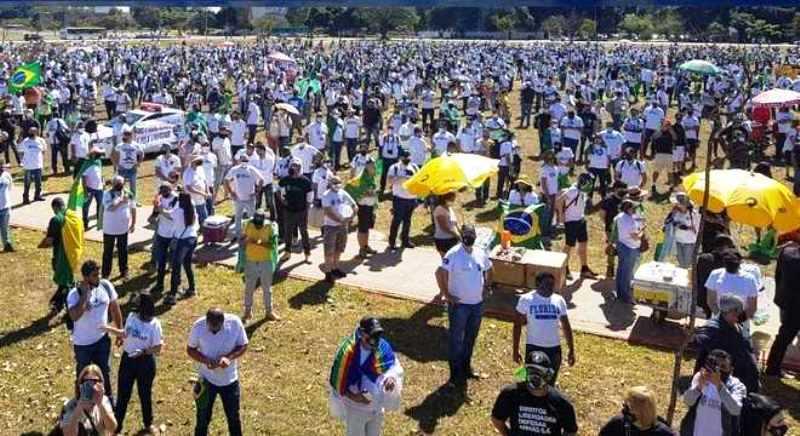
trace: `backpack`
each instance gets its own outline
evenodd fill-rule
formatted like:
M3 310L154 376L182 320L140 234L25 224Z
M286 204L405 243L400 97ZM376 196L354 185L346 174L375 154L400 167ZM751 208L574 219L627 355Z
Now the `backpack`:
M68 331L71 332L74 330L74 322L69 314L69 309L68 306L66 312L65 310L64 319L65 325ZM106 279L101 279L99 283L101 288L103 289L110 298L111 292L109 287L109 283Z
M59 120L54 136L57 144L65 144L69 142L71 138L69 134L65 128L63 121Z

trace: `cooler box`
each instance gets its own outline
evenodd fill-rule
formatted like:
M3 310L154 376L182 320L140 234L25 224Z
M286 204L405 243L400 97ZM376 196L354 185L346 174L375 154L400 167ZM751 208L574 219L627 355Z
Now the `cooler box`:
M567 257L566 253L542 250L527 250L526 254L523 260L526 264L526 277L527 287L533 289L536 287L535 280L537 275L542 272L548 272L554 275L555 281L554 290L558 291L566 286L566 279Z
M224 242L227 233L227 229L230 224L231 219L225 216L213 215L206 219L203 225L202 231L205 243L219 243Z
M634 303L645 305L660 310L679 314L685 316L690 314L691 302L691 288L689 276L689 270L681 268L669 263L661 262L649 262L641 265L636 271L632 282Z

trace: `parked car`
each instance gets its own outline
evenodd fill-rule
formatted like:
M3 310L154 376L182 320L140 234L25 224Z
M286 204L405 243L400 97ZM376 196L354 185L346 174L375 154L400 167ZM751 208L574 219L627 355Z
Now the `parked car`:
M152 153L159 152L164 144L170 145L173 149L177 147L179 139L184 135L185 127L185 114L182 110L152 103L142 103L141 108L129 111L124 114L124 122L134 130L134 142L141 144L144 148L144 153ZM97 145L103 148L109 157L115 145L115 133L121 133L118 124L122 122L118 117L98 127L97 133L93 135Z

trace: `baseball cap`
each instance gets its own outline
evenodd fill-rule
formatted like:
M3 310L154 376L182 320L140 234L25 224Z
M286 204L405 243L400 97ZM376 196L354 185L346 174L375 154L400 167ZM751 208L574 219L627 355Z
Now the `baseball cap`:
M373 317L368 316L361 319L359 323L359 327L361 331L371 336L382 334L384 330L380 323L378 319Z

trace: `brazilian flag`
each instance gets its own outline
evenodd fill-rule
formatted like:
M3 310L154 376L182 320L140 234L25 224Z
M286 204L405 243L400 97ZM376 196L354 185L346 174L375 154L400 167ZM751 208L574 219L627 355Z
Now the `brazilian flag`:
M529 205L525 207L517 206L512 206L507 202L501 201L499 206L501 213L497 228L498 241L503 230L511 232L511 240L512 246L524 247L530 249L543 249L540 223L542 214L544 211L544 205L540 204Z
M316 77L316 73L312 72L309 76L299 80L296 82L294 87L298 92L300 97L304 99L306 98L309 89L315 94L319 94L321 90L321 85L320 81Z
M27 88L35 86L41 83L42 79L41 74L41 65L38 61L32 63L24 64L18 67L11 76L8 83L8 88L9 92L16 94Z
M371 176L363 168L359 176L351 178L347 183L344 190L356 201L363 197L368 190L377 191L380 178L383 171L383 159L378 159L375 164L375 173Z

